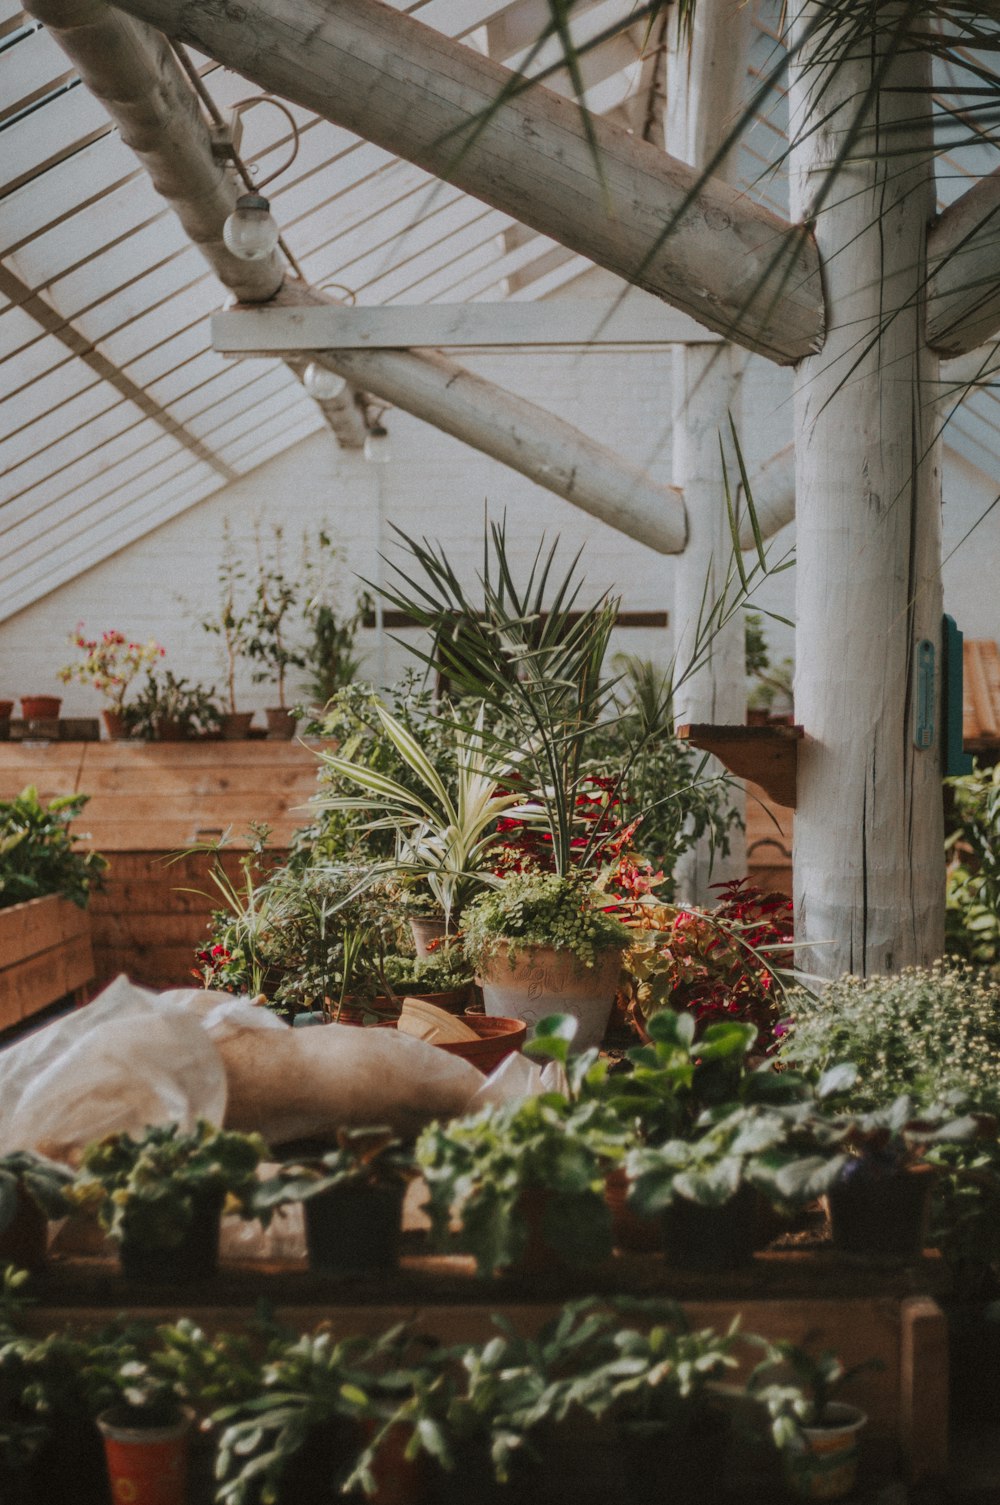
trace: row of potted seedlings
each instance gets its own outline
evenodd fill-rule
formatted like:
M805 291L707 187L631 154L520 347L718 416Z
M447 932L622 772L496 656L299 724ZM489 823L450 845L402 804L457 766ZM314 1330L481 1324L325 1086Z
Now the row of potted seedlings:
M24 1332L20 1275L8 1270L0 1302L0 1483L12 1505L52 1505L72 1478L72 1498L97 1505L119 1500L175 1505L212 1498L220 1505L324 1505L346 1494L390 1505L426 1502L620 1499L627 1505L644 1505L662 1497L664 1478L688 1505L712 1505L723 1497L727 1474L751 1468L772 1477L778 1443L792 1487L805 1483L808 1440L838 1385L850 1378L836 1358L736 1331L692 1330L680 1308L666 1300L585 1299L566 1304L532 1336L495 1317L496 1334L484 1342L445 1346L404 1325L375 1337L336 1334L326 1326L302 1336L263 1316L243 1332L207 1334L187 1318L159 1326L121 1319L98 1330L66 1331L38 1339ZM736 1452L734 1418L752 1412L757 1453ZM738 1364L745 1379L732 1385Z

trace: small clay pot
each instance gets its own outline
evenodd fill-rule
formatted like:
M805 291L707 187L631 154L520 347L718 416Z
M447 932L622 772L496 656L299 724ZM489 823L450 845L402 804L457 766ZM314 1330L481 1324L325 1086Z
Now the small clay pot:
M220 735L222 740L244 740L249 739L254 712L232 712L224 713L220 720Z
M62 702L61 697L46 696L21 697L20 701L23 718L27 720L56 720L59 716Z
M103 1436L109 1477L114 1500L134 1502L138 1505L186 1505L187 1495L186 1485L189 1438L194 1413L185 1410L176 1421L161 1426L137 1427L113 1408L100 1414L96 1422Z
M266 708L267 735L270 740L290 740L294 735L296 728L296 720L286 708Z
M436 1047L468 1061L487 1076L509 1055L521 1050L527 1035L527 1027L523 1021L467 1012L463 1019L480 1037L474 1041L442 1042Z
M123 712L109 709L104 709L101 714L109 740L124 740L128 735L126 721Z

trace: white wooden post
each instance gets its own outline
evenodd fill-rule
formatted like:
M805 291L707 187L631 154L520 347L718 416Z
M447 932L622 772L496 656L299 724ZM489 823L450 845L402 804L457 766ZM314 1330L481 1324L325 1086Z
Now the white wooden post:
M692 658L699 613L721 595L733 547L726 512L719 434L727 439L730 413L738 425L742 358L730 345L675 345L673 363L673 480L684 492L688 526L687 546L676 567L674 596L675 662L681 672ZM671 12L667 80L666 145L670 153L703 170L726 141L740 106L746 65L747 10L740 0L698 0L690 47L679 27L677 6ZM738 614L714 638L703 664L676 689L674 710L676 722L744 723L746 700L743 614ZM718 902L709 885L746 874L746 844L742 831L732 831L730 855L713 854L706 838L684 855L677 870L679 892L684 901L703 904ZM741 788L734 783L725 796L742 814L746 804ZM715 758L707 759L706 778L725 772ZM726 161L713 168L723 181L730 175Z
M824 201L816 198L881 60L876 45L853 51L835 74L806 48L792 72L793 213L815 218L828 296L826 345L797 368L795 397L797 549L796 715L807 733L799 754L794 863L797 937L810 945L801 963L823 975L890 971L940 955L943 944L943 820L938 741L922 752L914 747L917 644L927 638L939 656L942 603L939 573L940 473L931 382L937 367L925 344L922 300L927 230L934 208L930 147L930 81L928 59L915 51L897 59L882 83L865 129ZM798 19L802 28L817 16L817 6L805 5Z

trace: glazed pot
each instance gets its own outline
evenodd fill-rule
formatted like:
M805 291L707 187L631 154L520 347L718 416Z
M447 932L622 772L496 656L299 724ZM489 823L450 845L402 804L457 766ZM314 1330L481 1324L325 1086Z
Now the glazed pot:
M553 1014L568 1014L578 1021L578 1032L571 1048L575 1053L600 1045L608 1022L621 969L621 952L617 949L598 954L593 969L582 965L571 951L531 944L518 948L512 964L507 944L503 942L480 976L486 1014L521 1019L531 1032L540 1019Z
M127 1279L161 1284L190 1283L212 1278L218 1270L220 1228L224 1194L220 1192L211 1192L195 1198L192 1217L179 1243L163 1248L156 1248L130 1243L126 1238L119 1244L119 1256L122 1275Z
M176 1421L159 1426L141 1427L116 1408L100 1413L97 1423L103 1437L109 1478L114 1500L136 1505L186 1505L187 1497L186 1485L189 1435L194 1413L185 1410Z
M377 1185L349 1184L316 1194L303 1202L309 1269L324 1275L351 1276L390 1271L398 1267L403 1204L405 1186L402 1182Z
M823 1416L823 1425L800 1427L793 1439L783 1450L783 1464L788 1487L796 1498L808 1500L840 1500L853 1492L857 1475L859 1444L859 1435L868 1417L856 1407L838 1403L828 1403Z
M58 719L62 702L61 697L47 696L34 696L30 697L21 697L20 701L23 718L27 720L51 720Z

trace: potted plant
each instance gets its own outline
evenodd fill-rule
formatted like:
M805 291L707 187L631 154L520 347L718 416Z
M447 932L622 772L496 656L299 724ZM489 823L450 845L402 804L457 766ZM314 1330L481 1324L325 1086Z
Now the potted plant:
M287 1162L255 1191L254 1209L266 1221L275 1209L295 1202L303 1205L310 1269L325 1275L353 1275L390 1270L398 1265L403 1198L414 1169L412 1158L387 1129L340 1130L337 1149L321 1155Z
M163 741L183 741L199 736L210 736L218 731L221 716L214 689L176 678L168 669L161 678L148 672L143 688L124 712L130 735Z
M0 1157L0 1263L8 1262L32 1270L40 1269L46 1260L48 1221L65 1217L71 1211L64 1192L74 1178L68 1168L31 1152L19 1151Z
M296 723L287 707L285 692L288 669L304 667L303 653L291 644L292 617L299 601L298 585L285 574L282 564L283 528L275 525L267 564L259 531L256 538L257 560L256 574L251 582L251 598L247 613L243 646L247 658L259 666L250 673L254 683L273 683L277 689L278 705L266 709L268 735L274 738L291 738Z
M393 993L400 997L418 997L449 1012L462 1013L469 1002L473 978L471 965L466 961L461 943L438 945L429 956L388 955L384 963L384 976Z
M220 715L220 733L224 740L239 740L248 736L254 713L238 711L236 685L240 661L248 656L247 647L250 625L249 610L245 599L247 588L247 575L244 567L235 556L228 519L223 526L223 554L217 569L219 604L217 613L200 620L204 631L219 638L224 662L226 687L226 709Z
M807 1347L783 1340L764 1344L768 1354L749 1376L748 1389L766 1406L772 1420L772 1435L782 1455L787 1483L798 1499L837 1500L853 1493L857 1476L859 1435L867 1422L867 1415L858 1408L833 1398L861 1372L882 1366L870 1359L846 1369L835 1353L827 1349L814 1356Z
M630 907L627 919L633 938L623 963L623 994L640 1038L648 1038L649 1021L662 1009L689 1009L702 1027L711 1020L731 1018L752 1021L757 1027L757 1048L761 1053L772 1047L785 993L785 978L792 961L792 906L786 894L764 893L744 879L718 885L722 900L715 909L705 911L665 904L646 897Z
M410 779L409 785L362 761L340 753L319 753L325 772L356 792L337 795L321 794L316 801L317 809L364 817L367 829L391 831L396 854L385 864L430 895L443 922L441 933L450 935L468 899L485 886L497 886L501 881L494 872L498 817L518 802L518 796L501 792L499 781L502 766L487 753L484 737L484 705L478 705L470 726L458 725L454 731L454 776L443 776L410 728L379 704L374 709L382 732L394 749Z
M557 1272L568 1267L591 1268L610 1256L612 1245L611 1217L604 1195L605 1167L624 1154L624 1136L597 1102L577 1106L552 1093L495 1108L443 1125L431 1124L416 1143L416 1161L428 1185L432 1237L439 1247L473 1254L481 1276L507 1270L520 1274Z
M58 719L62 702L61 698L48 695L20 696L20 701L22 716L26 721L42 721Z
M216 1469L216 1505L256 1505L263 1499L279 1505L337 1505L369 1437L378 1430L419 1380L421 1358L414 1355L409 1331L397 1327L376 1338L348 1337L337 1339L327 1328L287 1343L264 1365L256 1395L214 1411L211 1422L221 1432ZM389 1461L366 1469L365 1490L377 1505L402 1505L413 1497L413 1466L405 1463L394 1440L385 1438Z
M92 686L107 698L110 704L102 713L108 735L111 739L120 739L128 735L128 721L124 710L130 685L143 669L150 669L165 653L165 649L153 640L143 644L133 641L117 629L108 629L97 639L87 639L81 622L70 636L70 643L82 652L82 659L57 671L59 679L67 684L74 680Z
M957 1104L949 1102L917 1108L910 1096L903 1094L884 1110L843 1118L834 1126L846 1154L827 1191L833 1243L841 1251L865 1256L913 1259L920 1255L926 1242L931 1198L936 1168L926 1157L931 1146L965 1144L984 1132L995 1134L997 1120L978 1114L956 1112Z
M303 608L303 618L309 634L302 647L303 669L308 673L304 688L317 708L325 708L338 691L355 680L361 661L355 654L357 635L373 608L373 600L364 589L357 594L352 613L342 615L337 607L333 582L334 566L340 558L340 552L324 529L319 529L315 543L305 539L306 559L304 582L306 597Z
M580 1026L574 1048L581 1050L600 1044L609 1018L620 971L622 954L629 938L627 928L607 910L606 897L594 891L591 875L584 872L512 874L499 889L486 893L469 906L464 922L464 946L481 984L487 1013L522 1019L531 1026L555 1011L573 1016Z
M74 1203L93 1211L118 1248L122 1272L127 1278L173 1282L201 1280L214 1274L218 1264L219 1225L225 1203L251 1217L257 1166L266 1149L260 1136L224 1131L202 1120L188 1133L175 1124L151 1126L136 1138L126 1133L114 1133L85 1147L80 1171L71 1193Z
M156 1373L148 1363L136 1357L122 1365L115 1376L120 1391L116 1402L96 1416L103 1441L113 1500L141 1502L154 1499L157 1505L188 1505L187 1482L189 1440L194 1414L180 1404L172 1383Z
M87 802L87 795L62 796L43 803L35 786L29 786L13 799L0 801L0 971L5 999L15 1008L0 1010L0 1025L22 1020L89 982L93 975L89 917L85 912L91 893L101 885L108 862L99 853L80 850L70 826Z

